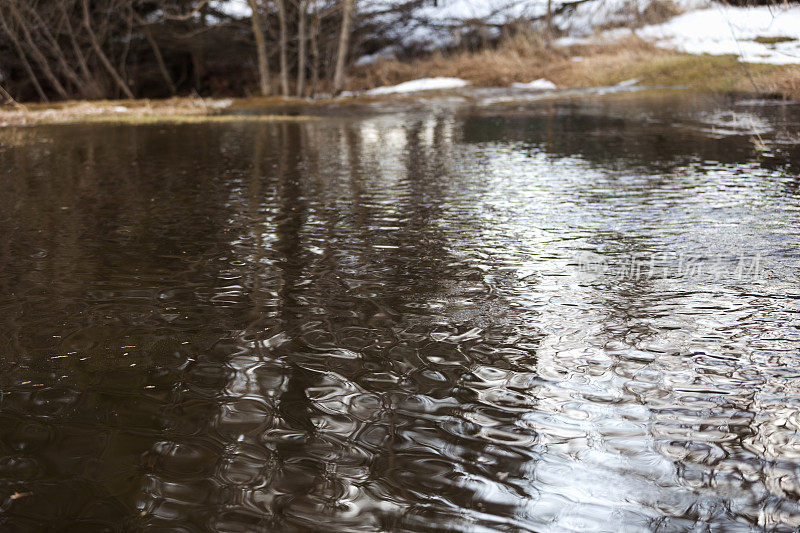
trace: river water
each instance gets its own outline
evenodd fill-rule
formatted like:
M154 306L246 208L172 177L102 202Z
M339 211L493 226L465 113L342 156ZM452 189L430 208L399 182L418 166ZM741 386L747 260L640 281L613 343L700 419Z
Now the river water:
M800 112L796 106L678 94L478 106L446 100L410 105L319 110L315 120L164 125L68 125L0 131L0 530L5 531L727 531L794 530L800 526L800 249L800 153L795 144Z

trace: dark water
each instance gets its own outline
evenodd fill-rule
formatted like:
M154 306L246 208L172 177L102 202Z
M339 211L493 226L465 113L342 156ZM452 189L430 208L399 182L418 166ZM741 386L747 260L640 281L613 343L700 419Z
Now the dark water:
M473 109L442 104L381 114L335 112L319 121L158 126L69 126L0 131L0 531L707 531L793 530L800 525L800 249L800 160L790 133L800 122L798 108L682 96Z

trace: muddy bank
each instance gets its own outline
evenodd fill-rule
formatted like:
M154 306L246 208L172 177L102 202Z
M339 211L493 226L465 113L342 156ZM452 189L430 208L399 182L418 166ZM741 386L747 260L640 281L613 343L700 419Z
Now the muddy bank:
M23 105L19 104L0 107L0 127L33 125L40 124L107 122L115 123L202 122L216 122L237 120L258 121L300 120L308 117L288 116L284 114L265 114L238 116L222 113L236 102L232 99L206 99L189 97L164 100L129 100L119 101L65 102L51 105L43 104ZM263 103L275 108L287 105L288 101L281 99L270 99Z
M731 82L718 72L713 78L718 87L692 83L680 83L680 79L663 76L636 76L636 69L618 71L615 75L597 79L598 83L591 85L559 83L546 90L538 88L536 83L530 85L515 83L508 86L484 86L478 81L469 83L466 87L405 93L388 91L383 95L358 90L337 98L326 97L313 99L283 98L278 97L225 99L179 98L160 100L65 102L57 104L9 105L0 107L0 128L49 124L90 123L111 123L134 124L224 122L240 121L261 122L313 120L317 117L342 113L343 108L350 111L386 112L396 108L432 105L458 106L463 105L480 108L503 107L528 104L536 102L593 98L637 98L655 93L690 92L704 92L745 99L755 98L787 101L793 94L760 81L762 91L757 85Z

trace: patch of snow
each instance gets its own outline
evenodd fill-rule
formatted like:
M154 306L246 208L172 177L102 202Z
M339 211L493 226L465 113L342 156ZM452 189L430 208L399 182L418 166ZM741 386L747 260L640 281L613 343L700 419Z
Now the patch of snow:
M211 7L231 17L238 18L250 18L252 11L247 0L218 0L210 3Z
M636 32L642 38L655 42L657 46L697 54L725 55L730 54L737 55L742 62L780 64L800 64L800 6L795 5L790 7L776 6L734 7L718 4L713 7L683 14L663 24L644 27ZM755 42L759 38L788 38L786 42Z
M457 44L465 32L480 27L487 35L497 37L500 33L499 26L519 20L528 20L545 16L548 0L438 0L435 4L431 2L422 3L418 7L391 12L392 8L409 4L408 0L371 0L359 3L359 15L382 26L382 36L396 41L398 47L432 49ZM553 10L572 0L552 0ZM589 0L595 2L601 0Z
M510 86L516 89L539 90L545 91L548 90L556 90L557 88L556 84L546 79L541 78L533 81L529 83L514 83Z
M441 90L459 88L469 85L469 82L458 78L452 78L440 77L438 78L425 78L411 81L392 86L381 87L367 91L366 94L371 95L378 95L415 92L431 90Z
M129 111L128 107L122 106L113 106L112 108L111 106L111 111L119 113L125 113Z
M357 67L371 65L375 63L381 59L392 59L396 57L393 47L388 47L378 52L362 56L355 61L354 65Z
M587 37L567 35L568 36L559 37L553 41L553 45L560 47L567 47L579 45L585 45L594 42L591 38Z
M637 85L641 80L638 78L633 78L635 79L631 79L623 81L617 84L616 87L629 87Z
M208 101L207 106L213 109L223 109L229 107L233 104L233 99L218 99L216 100Z
M652 4L654 0L590 0L576 6L574 10L568 11L554 18L554 23L560 28L568 32L571 37L586 37L592 34L599 28L615 25L629 25L634 22L638 13L642 13ZM673 0L678 10L687 11L707 7L711 4L711 0Z
M380 57L381 57L380 53L373 53L375 54L370 54L362 56L354 62L354 66L358 67L371 65L377 62Z
M480 20L488 24L499 24L521 18L540 16L545 13L547 0L440 0L436 5L427 5L418 9L415 14L416 17L440 23L453 22L462 22L470 20ZM556 0L553 4L556 8L565 1Z

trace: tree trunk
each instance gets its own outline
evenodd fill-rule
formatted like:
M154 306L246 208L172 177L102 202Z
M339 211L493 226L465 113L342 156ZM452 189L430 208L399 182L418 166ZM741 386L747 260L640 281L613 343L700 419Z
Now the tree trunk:
M36 91L42 102L48 102L49 100L37 78L35 73L26 56L17 35L11 31L3 14L2 10L0 10L0 24L12 43L18 56Z
M284 0L276 0L278 10L279 24L279 48L280 70L280 79L282 96L289 96L288 68L287 61L287 29L285 3Z
M130 46L132 41L134 22L133 23L134 13L132 5L128 4L128 15L125 20L127 29L126 34L122 40L124 44L123 47L123 52L120 57L118 70L123 80L131 80L127 71L127 61L130 50Z
M350 40L351 23L354 5L354 0L344 0L342 10L342 19L336 63L333 82L333 91L334 95L340 94L344 88L345 76L345 71Z
M112 78L122 91L125 96L129 99L135 98L130 89L115 69L102 49L92 28L88 2L88 0L82 0L83 22L90 39L91 44L101 63Z
M298 97L303 97L305 92L306 70L306 43L307 39L306 30L306 21L307 17L306 10L306 4L305 0L300 0L298 3L299 14L298 27L298 48L297 57L298 55L296 93Z
M194 79L194 91L199 95L203 89L203 80L206 73L205 65L206 49L202 39L194 39L191 51L191 55ZM201 29L207 27L208 7L207 1L199 10L200 16L199 21Z
M313 19L310 37L311 53L312 60L311 69L311 82L310 93L313 97L318 91L320 61L319 40L320 19L317 7L315 2L314 18Z
M268 60L267 47L264 27L259 9L257 0L248 0L252 12L251 21L252 29L256 43L259 78L259 86L261 96L269 96L271 93L271 84Z
M147 26L145 26L143 31L148 42L152 50L160 72L172 96L177 95L177 90L168 70L165 63L158 44L152 34L151 29Z

